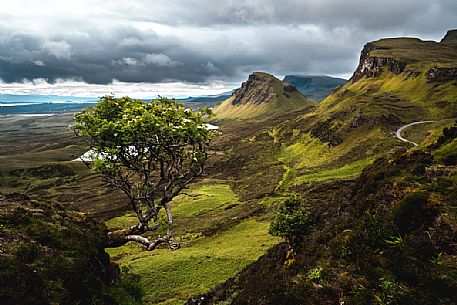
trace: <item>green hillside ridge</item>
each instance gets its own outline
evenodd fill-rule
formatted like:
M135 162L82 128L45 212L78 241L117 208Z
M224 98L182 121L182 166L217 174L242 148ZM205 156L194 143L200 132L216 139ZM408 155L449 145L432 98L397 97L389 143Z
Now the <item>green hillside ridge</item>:
M313 99L317 100L321 100L328 96L335 89L340 86L342 86L348 81L344 79L321 75L286 75L282 81L295 86L302 94Z
M338 168L354 168L353 176L364 168L356 165L358 161L368 163L375 157L386 152L395 147L405 145L393 137L395 130L402 125L415 121L428 120L444 121L457 117L457 84L453 77L453 67L457 67L457 49L448 43L424 42L417 39L401 38L399 39L384 39L366 45L362 53L359 66L348 83L334 92L310 112L275 127L275 141L283 144L282 152L278 158L288 169L288 183L297 185L316 179L315 173L320 177L336 178L344 176L325 175L319 174L322 170L331 170L335 173L339 173ZM431 79L429 72L442 67L449 67L439 79ZM418 141L423 140L425 134L417 139L412 135ZM406 55L408 61L402 61Z
M457 127L453 126L457 113L457 86L454 76L457 54L451 42L440 43L401 38L397 39L385 39L365 45L359 65L349 83L335 91L315 108L297 115L283 115L280 120L270 122L230 153L243 163L241 152L257 147L254 160L246 160L248 166L240 167L236 189L246 197L256 185L256 179L266 177L260 185L268 183L267 167L283 174L273 192L302 199L302 209L309 212L316 228L303 244L292 251L285 245L277 245L266 255L218 288L198 298L189 300L188 304L311 304L334 303L367 304L426 304L440 301L444 304L455 304L455 260L456 250L451 241L455 239L455 169L456 161L455 148ZM395 130L404 124L423 120L435 120L439 122L424 126L411 128L406 135L423 144L416 148L393 137ZM250 180L248 170L262 171L262 175ZM423 238L424 231L433 232L431 237ZM406 207L417 203L420 209Z
M236 119L234 120L259 119L282 113L314 106L316 102L306 97L302 94L293 86L283 82L271 75L261 72L255 72L249 76L248 80L239 88L233 93L231 97L221 103L214 108L215 119L219 120Z
M447 44L400 38L401 39L384 39L367 45L362 52L360 63L351 80L344 86L336 90L314 108L293 113L283 113L279 122L263 122L263 128L257 129L253 120L248 120L252 133L246 143L239 144L234 148L233 156L252 151L257 157L250 161L248 168L240 168L236 177L244 182L235 182L241 185L245 183L251 187L262 188L268 193L272 189L287 192L300 189L309 182L333 179L354 178L377 157L393 149L411 146L393 137L396 129L410 122L425 120L444 120L443 125L450 124L445 120L457 117L457 83L451 78L430 79L428 71L436 67L448 66L457 59L457 52L449 51L454 47ZM259 185L249 172L262 172L258 175L269 177L272 170L282 176L275 186L272 179L268 189ZM391 56L406 53L416 54L409 59L414 63L407 64ZM427 135L422 131L417 136L413 133L417 127L410 130L412 137L419 142ZM228 166L237 167L236 163L246 162L241 159L237 159ZM434 58L434 66L428 61L424 63L421 58ZM378 51L383 53L387 59L378 60ZM270 166L261 166L257 164L267 164Z
M455 304L457 300L454 292L457 288L456 208L457 204L457 156L455 152L457 133L457 122L453 127L444 129L432 144L421 148L395 152L378 159L364 170L360 177L354 181L329 181L315 188L295 195L301 200L301 210L306 211L313 223L312 233L295 233L305 240L299 243L280 244L236 276L212 291L188 301L187 305L235 304L336 304L340 303L357 304Z

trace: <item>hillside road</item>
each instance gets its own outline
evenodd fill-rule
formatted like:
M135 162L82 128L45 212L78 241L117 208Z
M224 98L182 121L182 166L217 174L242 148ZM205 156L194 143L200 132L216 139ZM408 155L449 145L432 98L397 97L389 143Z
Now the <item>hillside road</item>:
M396 134L396 138L404 142L407 142L413 144L414 146L418 146L420 144L418 144L403 137L402 138L401 132L405 129L411 126L419 124L428 123L432 123L437 121L417 121L415 122L414 122L404 125L397 129Z

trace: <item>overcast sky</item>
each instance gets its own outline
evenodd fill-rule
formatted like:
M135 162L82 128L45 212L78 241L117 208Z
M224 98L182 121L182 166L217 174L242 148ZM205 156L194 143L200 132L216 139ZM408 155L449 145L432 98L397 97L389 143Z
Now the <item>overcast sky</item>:
M238 86L252 71L265 71L280 77L289 74L323 74L348 78L356 67L362 47L366 42L384 37L412 36L427 40L440 40L448 29L457 28L457 0L381 0L377 1L359 0L180 0L130 0L80 0L76 1L50 0L29 1L17 0L0 0L0 93L30 93L87 96L99 96L107 93L128 94L139 97L162 95L185 95L212 94L226 91Z

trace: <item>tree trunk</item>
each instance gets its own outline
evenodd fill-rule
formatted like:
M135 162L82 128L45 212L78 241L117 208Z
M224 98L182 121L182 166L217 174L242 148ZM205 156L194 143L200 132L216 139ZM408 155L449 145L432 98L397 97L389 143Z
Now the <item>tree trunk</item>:
M149 231L153 231L158 228L158 225L150 228L146 226L142 227L142 229L138 229L138 226L134 226L130 228L127 228L108 232L107 237L107 241L105 245L106 248L112 248L119 247L125 244L130 241L133 241L142 244L146 250L151 251L157 248L161 243L167 243L169 248L172 250L176 250L180 247L179 243L174 242L171 236L167 235L163 237L159 237L154 240L150 240L147 238L140 235Z

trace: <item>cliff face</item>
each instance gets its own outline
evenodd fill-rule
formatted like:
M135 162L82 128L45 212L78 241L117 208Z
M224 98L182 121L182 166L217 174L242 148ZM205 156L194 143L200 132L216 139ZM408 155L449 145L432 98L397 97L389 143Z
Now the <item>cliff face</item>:
M411 38L403 38L383 39L366 44L362 51L359 64L350 80L356 82L363 78L369 78L378 77L384 69L395 75L405 72L407 77L416 77L423 74L427 82L442 82L455 81L457 78L457 30L449 30L440 43L432 41L423 41L419 39Z
M385 67L392 73L397 75L403 72L406 67L406 63L397 60L393 58L386 57L382 57L370 56L370 52L376 50L378 47L373 44L367 43L362 51L360 59L359 64L350 80L351 82L355 82L359 80L364 77L370 78L379 76L382 71L382 68Z

